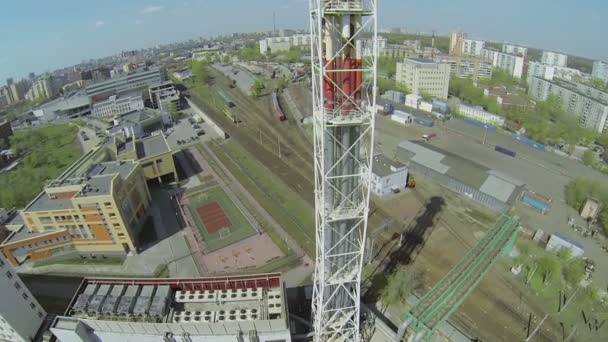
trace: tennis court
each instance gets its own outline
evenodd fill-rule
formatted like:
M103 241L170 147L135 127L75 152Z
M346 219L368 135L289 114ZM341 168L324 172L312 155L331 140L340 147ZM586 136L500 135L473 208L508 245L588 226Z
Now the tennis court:
M253 228L245 218L236 205L221 187L217 186L200 192L195 192L188 194L189 210L194 222L207 246L209 252L215 251L222 248L243 240L256 234Z

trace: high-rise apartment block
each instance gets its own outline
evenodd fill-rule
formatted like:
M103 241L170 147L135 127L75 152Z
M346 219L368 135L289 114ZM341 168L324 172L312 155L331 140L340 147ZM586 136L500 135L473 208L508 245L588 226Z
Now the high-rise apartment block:
M493 66L491 62L485 59L471 56L445 56L438 59L442 62L450 64L450 73L452 77L467 78L476 81L480 79L488 79L492 77Z
M495 68L501 69L505 71L515 78L520 78L523 76L524 68L524 64L525 58L521 56L489 49L482 49L481 53L481 57L490 60Z
M450 41L449 54L455 56L460 56L463 54L464 44L466 34L462 32L452 32L451 34Z
M47 315L47 313L21 280L7 259L0 252L0 341L23 342L33 341L38 334L38 332Z
M600 61L596 61L593 63L592 76L593 78L603 80L604 82L608 82L608 62Z
M567 66L567 61L568 57L566 54L562 54L549 51L543 51L542 56L541 62L545 64L554 66L565 67Z
M532 77L529 86L529 94L537 100L544 101L552 95L560 98L565 109L577 117L581 126L589 128L599 133L606 132L608 125L608 93L585 84L571 82L560 79L547 80L539 77Z
M503 53L516 55L522 57L526 57L528 52L527 48L515 45L507 44L503 44L502 49Z
M465 39L463 45L463 54L466 55L480 56L481 54L481 50L485 48L485 41L479 40L477 40Z
M259 41L260 53L266 55L269 51L272 53L288 51L292 47L298 47L309 48L311 41L310 35L306 34L302 34L300 35L287 36L277 37L272 37L263 39Z
M408 86L413 94L419 94L417 95L427 94L435 98L442 99L447 99L450 76L450 64L442 62L434 62L430 60L418 59L407 59L397 64L397 71L396 78L397 82Z

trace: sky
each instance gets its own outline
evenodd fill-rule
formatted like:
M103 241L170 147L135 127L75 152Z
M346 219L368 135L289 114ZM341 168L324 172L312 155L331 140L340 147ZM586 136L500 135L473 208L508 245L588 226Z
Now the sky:
M176 41L236 32L268 31L273 28L272 16L276 12L278 28L308 28L308 0L55 0L51 1L31 0L11 1L4 2L0 17L0 84L8 77L21 78L32 72L39 73L78 63L86 59L108 56L121 50L136 49ZM469 37L521 44L564 52L596 59L608 60L608 45L605 40L608 28L601 18L608 18L608 1L602 0L415 0L378 0L380 28L400 27L413 32L429 32L433 30L446 34L453 30L461 30L468 33Z

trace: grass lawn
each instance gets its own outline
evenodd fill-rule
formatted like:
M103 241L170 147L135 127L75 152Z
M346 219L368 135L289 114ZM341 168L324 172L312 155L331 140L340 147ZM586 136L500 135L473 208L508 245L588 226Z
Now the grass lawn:
M257 222L262 229L271 239L275 245L277 245L285 256L289 256L294 252L288 248L286 243L270 225L260 214L256 208L255 209L248 199L243 196L238 189L232 188L233 192ZM228 177L223 170L207 152L201 145L197 145L199 152L203 155L207 162L214 170L219 177L224 179L230 185L231 182L228 181Z
M249 155L237 142L231 141L221 145L210 145L217 156L236 178L273 217L302 247L309 256L314 257L315 253L315 228L313 210L310 205L262 164Z
M77 126L67 124L51 125L40 128L25 129L16 131L10 142L10 148L20 155L25 157L19 166L12 171L0 174L0 207L8 208L15 207L23 207L43 189L44 183L56 177L81 156L81 151L77 142Z
M214 187L203 192L187 194L190 202L189 210L198 228L210 251L215 251L255 235L255 231L234 203L228 196L222 188L218 187ZM205 227L197 211L198 208L212 202L216 202L222 207L232 224L229 235L222 237L219 232L210 234Z

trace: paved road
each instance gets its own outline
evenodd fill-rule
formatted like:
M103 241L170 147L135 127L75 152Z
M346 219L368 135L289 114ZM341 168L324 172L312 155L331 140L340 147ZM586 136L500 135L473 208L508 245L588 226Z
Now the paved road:
M235 187L238 192L243 194L248 202L252 204L257 212L259 212L262 216L272 227L277 234L285 241L289 248L295 252L301 259L302 263L297 267L284 274L283 276L288 286L298 286L311 274L314 269L313 261L310 258L299 245L273 218L238 181L232 174L215 155L211 149L204 144L203 147L206 151L220 167L224 173L228 176L230 183Z

